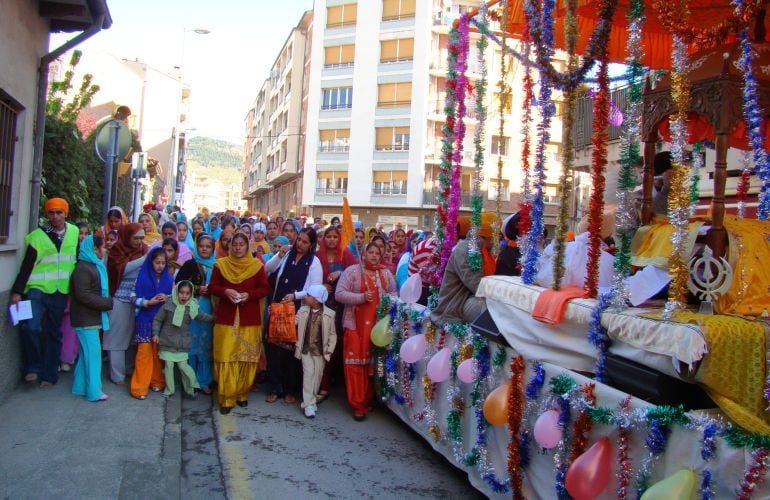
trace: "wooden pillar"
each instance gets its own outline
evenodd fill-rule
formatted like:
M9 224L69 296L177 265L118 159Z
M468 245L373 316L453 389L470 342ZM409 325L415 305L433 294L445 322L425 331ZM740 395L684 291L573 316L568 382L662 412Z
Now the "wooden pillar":
M711 208L712 216L712 225L709 235L709 244L715 256L720 257L725 255L727 240L727 234L724 225L725 201L726 165L726 161L728 146L728 137L726 133L718 133L715 141L716 155L714 173L714 183L713 187L714 191Z
M654 158L656 153L655 148L657 137L657 130L645 137L643 157L644 161L642 185L642 192L643 196L642 203L642 212L641 216L643 225L649 224L653 215L652 199L654 180Z

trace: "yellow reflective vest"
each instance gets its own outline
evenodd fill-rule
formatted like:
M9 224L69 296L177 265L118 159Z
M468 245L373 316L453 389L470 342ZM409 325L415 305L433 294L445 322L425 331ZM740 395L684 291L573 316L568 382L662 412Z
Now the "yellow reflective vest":
M25 287L25 293L32 288L38 289L45 293L59 292L68 294L70 290L70 276L75 268L79 231L76 226L66 223L66 231L59 252L49 236L40 228L33 231L25 237L25 242L36 250L37 259Z

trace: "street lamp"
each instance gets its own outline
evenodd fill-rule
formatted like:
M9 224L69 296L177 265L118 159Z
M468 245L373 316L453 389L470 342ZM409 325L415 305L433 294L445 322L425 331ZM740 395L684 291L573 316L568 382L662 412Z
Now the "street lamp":
M175 121L175 125L172 136L172 145L170 191L170 196L172 204L182 201L185 157L183 141L187 141L185 135L181 129L181 114L182 102L184 98L184 86L182 69L184 65L185 48L187 33L193 33L199 35L206 35L211 33L209 29L200 28L188 29L184 28L183 32L181 48L180 61L177 78L178 82L176 103L177 107Z

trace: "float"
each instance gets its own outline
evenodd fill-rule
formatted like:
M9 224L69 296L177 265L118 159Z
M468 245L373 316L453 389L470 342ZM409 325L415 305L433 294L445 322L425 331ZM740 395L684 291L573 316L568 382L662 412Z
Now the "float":
M487 312L470 324L450 323L439 329L429 319L429 309L416 304L421 286L411 279L401 289L399 299L381 305L372 341L379 346L375 372L380 396L390 409L456 466L468 472L470 481L488 497L539 498L769 498L767 470L770 465L770 384L767 311L770 306L770 201L767 112L770 101L770 46L764 40L765 0L563 0L492 0L458 18L450 33L439 199L436 221L438 283L456 240L467 94L475 93L475 159L468 266L478 271L481 265L478 235L483 204L481 183L486 110L484 96L493 92L500 107L511 107L514 94L505 79L512 59L527 67L523 81L522 196L520 211L521 277L487 276L476 293L486 300ZM561 192L571 192L573 160L570 139L575 99L588 83L594 89L592 171L593 191L589 205L587 262L581 297L567 301L557 322L538 321L531 315L542 295L563 291L568 228L568 197L562 197L554 238L552 290L535 285L543 229L544 159L556 91L564 101ZM608 125L621 125L620 168L616 197L614 272L609 289L599 288ZM664 260L669 282L665 300L631 306L630 274L655 260ZM653 161L660 138L667 140L672 162L667 217L653 218ZM707 215L695 215L704 147L714 148L713 193ZM609 66L610 62L624 62L628 98L622 109L611 109ZM488 82L484 53L492 43L501 48L499 83ZM478 32L478 78L471 82L467 74L471 30ZM725 186L728 173L738 171L735 214L725 209ZM741 168L727 169L727 150L731 147L749 151ZM643 164L641 207L636 206L636 165ZM747 209L751 178L760 184L755 208ZM558 71L552 61L557 48L566 52L566 70ZM516 51L507 40L520 40Z

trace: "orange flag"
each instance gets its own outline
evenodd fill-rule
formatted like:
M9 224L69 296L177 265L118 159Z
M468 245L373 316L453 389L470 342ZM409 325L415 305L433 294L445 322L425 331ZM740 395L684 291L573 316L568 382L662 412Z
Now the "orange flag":
M347 197L343 197L342 223L341 238L340 244L341 248L347 247L350 242L353 241L355 231L354 230L354 224Z

